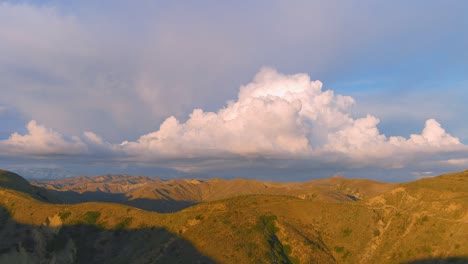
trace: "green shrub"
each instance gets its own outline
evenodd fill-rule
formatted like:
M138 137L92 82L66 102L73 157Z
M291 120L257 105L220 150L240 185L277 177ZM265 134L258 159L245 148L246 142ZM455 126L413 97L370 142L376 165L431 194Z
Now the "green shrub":
M420 221L421 223L421 224L428 221L428 216L426 215L422 217Z
M275 234L279 229L275 226L274 221L277 220L277 216L276 215L272 215L266 216L267 215L263 215L259 217L259 222L258 227L261 229L266 229L266 231L270 233Z
M352 230L348 228L344 229L342 231L342 236L345 237L349 236L352 232Z
M117 224L115 228L118 229L124 229L128 228L133 220L133 217L126 217L123 221Z
M84 219L85 223L90 224L95 224L97 220L101 215L101 213L97 211L89 211L84 215Z
M287 245L283 245L283 249L285 253L285 254L289 256L292 252L292 250L291 246Z
M59 213L59 216L63 222L65 220L71 215L71 212L67 211Z
M340 253L344 252L344 246L340 246L339 248L339 246L335 246L334 248L335 252Z

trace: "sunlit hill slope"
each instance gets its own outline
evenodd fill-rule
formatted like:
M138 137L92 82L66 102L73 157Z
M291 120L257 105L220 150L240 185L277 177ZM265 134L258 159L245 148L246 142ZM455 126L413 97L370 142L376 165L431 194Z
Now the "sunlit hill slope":
M218 179L205 181L189 180L164 181L145 177L106 176L37 183L33 186L16 174L0 170L0 263L408 263L467 263L468 256L468 171L444 175L401 184L387 184L364 180L352 180L338 177L301 183L271 183L239 179L227 181ZM146 203L165 201L174 213L157 213L125 205L136 199L145 199ZM91 199L87 193L97 193L108 199L119 197L124 204L97 202L80 203L79 199ZM174 206L178 202L195 204L180 211ZM151 210L155 211L165 204L161 203Z

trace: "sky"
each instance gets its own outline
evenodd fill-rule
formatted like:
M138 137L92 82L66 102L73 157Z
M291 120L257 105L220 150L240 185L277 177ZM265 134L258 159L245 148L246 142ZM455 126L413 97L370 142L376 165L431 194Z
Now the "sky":
M468 1L198 1L191 3L172 1L58 1L0 1L0 168L12 170L28 177L62 177L111 173L140 174L161 177L235 178L240 177L282 181L299 181L335 175L399 182L468 169L468 66Z

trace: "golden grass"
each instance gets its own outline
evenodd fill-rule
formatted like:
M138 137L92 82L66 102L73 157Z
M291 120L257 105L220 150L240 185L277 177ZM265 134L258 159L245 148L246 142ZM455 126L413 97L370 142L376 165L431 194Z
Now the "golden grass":
M80 224L94 225L105 230L135 230L161 228L190 242L198 251L220 263L267 263L283 261L287 263L308 263L315 260L321 263L398 263L417 259L455 256L468 257L468 171L397 185L380 195L357 202L322 201L303 199L287 195L270 195L264 194L239 196L203 203L172 214L158 214L119 204L105 203L86 203L70 205L49 204L36 200L29 194L0 187L0 205L9 211L13 220L19 223L36 226L58 224L69 227Z

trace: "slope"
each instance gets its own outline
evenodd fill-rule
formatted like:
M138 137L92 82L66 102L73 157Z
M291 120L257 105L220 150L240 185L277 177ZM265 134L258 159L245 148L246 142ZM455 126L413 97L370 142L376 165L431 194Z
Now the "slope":
M199 261L225 263L402 263L424 259L455 260L461 263L468 261L468 225L467 221L468 195L468 171L403 184L382 194L355 202L337 202L303 199L291 196L262 194L239 196L200 204L172 214L162 214L147 212L123 205L104 203L89 203L69 205L55 205L35 200L31 195L7 188L0 188L0 204L11 217L2 226L1 234L5 241L12 241L0 247L0 258L24 256L44 260L61 259L84 263L83 252L89 252L103 263L110 263L118 259L113 255L126 259L133 258L139 262L184 261L190 256ZM91 243L82 237L91 237Z

